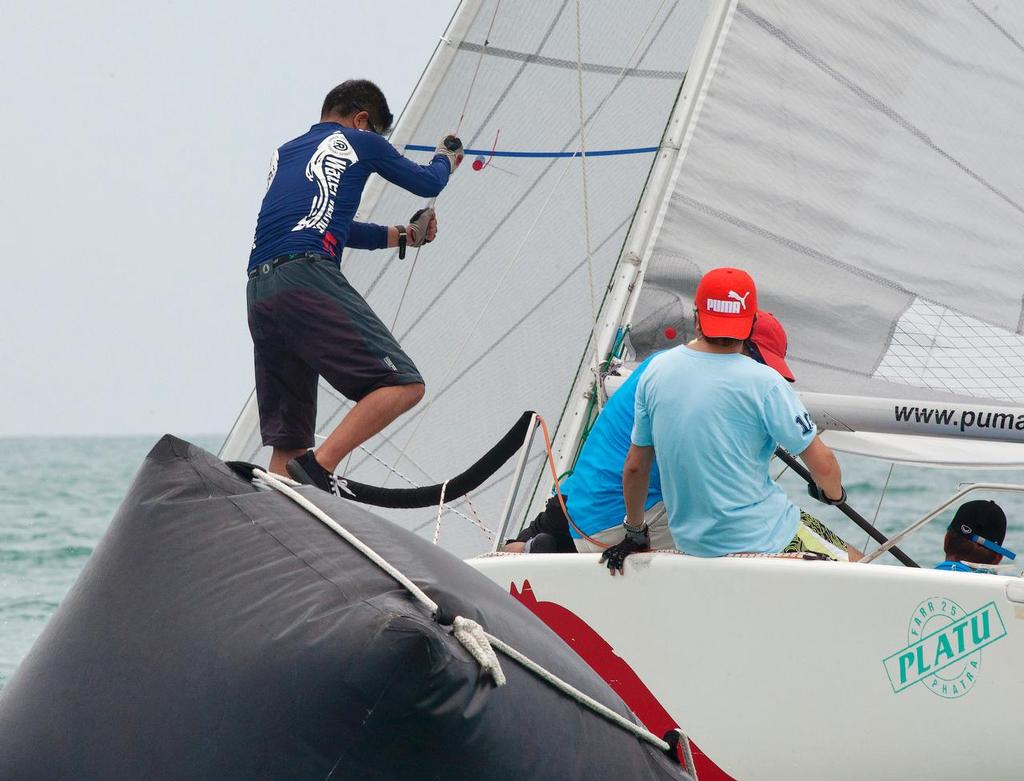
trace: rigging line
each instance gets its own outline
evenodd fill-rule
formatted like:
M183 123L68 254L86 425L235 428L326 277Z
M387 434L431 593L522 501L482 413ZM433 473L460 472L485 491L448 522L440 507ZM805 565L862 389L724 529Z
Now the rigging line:
M872 520L871 525L877 527L877 519L893 472L895 466L895 462L891 462L887 477L880 495ZM866 537L862 550L866 551L871 539L869 533Z
M495 489L500 487L503 482L515 473L515 469L511 468L501 474L493 476L490 481L479 488L476 493L478 497L488 493ZM428 526L433 522L433 518L428 520L419 522L416 526L409 527L410 532L417 533ZM533 455L528 457L526 464L531 465L536 464L537 460L543 456L543 453L538 451ZM452 504L448 507L454 512L458 512ZM493 532L491 536L493 540Z
M528 229L524 234L516 251L498 279L470 327L466 331L466 336L456 351L440 384L445 385L451 376L458 361L469 342L476 333L477 327L496 296L503 287L506 278L520 258L528 240L542 217L547 212L547 208L569 170L568 163L556 181ZM425 406L410 436L395 463L400 464L427 415L437 397L432 397Z
M510 271L518 261L528 241L540 220L545 214L551 200L565 178L576 155L566 159L566 164L521 240L514 255L501 274L459 348L445 373L442 386L448 381L459 358L473 335L477 326L503 284ZM616 81L609 89L590 116L590 123L594 122L603 110L611 96L623 81L633 59L639 51L648 33L668 0L662 0L627 59ZM428 412L432 407L436 397L432 397L426 404L406 444L395 463L399 464L405 455Z
M838 83L907 132L928 148L1018 212L1024 213L1024 206L972 168L936 144L926 132L915 125L882 100L867 91L769 20L759 15L741 3L737 7L737 11Z
M411 486L415 488L422 487L410 479L396 468L388 464L363 445L359 445L359 449L366 453L386 469L392 472ZM469 517L450 504L448 504L447 508L484 532L489 538L493 538L495 533L478 518L474 519ZM476 516L475 507L473 511ZM446 486L448 481L444 481Z
M349 411L354 404L328 384L321 382L317 389L325 391L340 403L338 409L319 426L314 435L316 439L324 440L328 437L322 433L342 410ZM363 444L357 448L363 451L366 455L406 481L411 487L418 488L423 486L414 482L404 474L385 462ZM410 457L406 456L406 460L421 473L426 481L437 482L427 470ZM400 449L391 436L379 432L376 436L385 443L396 450ZM366 462L365 458L355 465L354 471L358 471ZM463 516L467 520L473 523L472 519Z
M508 326L498 337L488 344L487 349L463 367L448 383L437 390L435 399L445 395L452 387L486 359L490 353L513 335L525 323L533 316L582 269L586 260L580 260L576 265L554 283L542 297L516 321ZM384 438L391 445L391 440L413 423L425 410L419 409L412 412L396 425L390 438ZM596 249L600 250L624 229L630 218L627 217L614 226L606 237L598 245ZM437 481L416 465L433 483ZM363 462L358 462L354 468L358 469ZM334 393L335 397L344 401L338 394Z
M526 69L528 62L521 62L515 72L508 80L503 90L492 101L491 107L477 124L476 129L467 134L471 141L488 126L498 109L503 103ZM534 54L539 54L545 47L549 39L559 22L569 0L562 0L561 4L555 12L552 21L540 39Z
M475 131L470 132L469 137L471 141L476 137L489 122L509 92L516 83L526 67L527 63L523 62L520 66L503 91L494 101L490 109ZM562 4L556 13L554 19L539 43L537 53L543 48L554 29L569 0L563 0ZM398 252L391 255L385 263L371 286L370 291L390 268L393 260ZM432 147L419 148L415 145L407 145L405 150L432 151ZM510 213L517 208L518 203L509 209ZM369 298L369 290L363 298ZM525 199L527 195L523 195L519 202ZM545 169L544 175L551 166L550 165ZM418 322L418 318L413 323L413 327Z
M490 36L501 4L501 0L497 0L483 44L480 49L472 79L467 90L464 104L453 135L458 136L475 86L482 61L488 45ZM390 330L394 332L401 312L422 247L422 245L416 248L406 281L400 298ZM436 196L427 203L427 208L433 208L437 200Z
M497 0L495 4L495 8L487 30L483 44L480 48L479 54L472 78L468 88L464 104L458 122L455 133L457 136L467 111L469 103L485 53L490 42L490 38L498 12L501 4L501 0Z
M477 155L504 158L561 158L574 157L579 153L575 150L571 151L539 151L501 150L497 149L496 145L490 149L482 148L467 148L463 150L466 155ZM602 157L647 154L653 154L658 152L660 147L656 146L648 147L634 147L597 150L588 150L586 154L590 157ZM404 150L429 152L435 149L431 146L411 143L404 146Z
M555 166L555 162L551 161L536 177L525 191L506 211L505 216L501 217L462 264L450 277L454 280L469 267L490 243L513 214L518 214L520 207L532 197L533 191ZM637 53L668 0L663 0L641 35L641 39L630 55L625 67L620 71L620 75L599 104L591 113L588 121L593 123L607 102L625 80L623 74L629 70L629 63ZM398 337L401 342L438 303L453 285L450 281L425 307ZM662 22L649 44L637 60L638 64L644 60L671 16L671 11ZM578 135L574 132L563 146L563 151L569 147ZM564 156L571 157L576 153L570 152ZM582 350L580 354L582 359L586 351ZM565 7L564 3L558 14ZM678 6L674 2L673 9ZM596 156L593 151L590 156ZM521 74L517 73L515 79Z
M620 73L615 83L591 115L591 121L602 111L605 104L622 83L628 70L629 61L637 54L668 1L662 0L652 16L629 56L626 66ZM679 4L679 0L674 1L636 61L637 65L643 62L661 35ZM558 431L572 400L572 390L566 394L562 408L554 425L555 430ZM601 302L602 309L610 294L611 284L609 280L609 285L605 288ZM540 485L540 475L528 500L532 502ZM625 221L631 227L636 217L636 208ZM574 376L578 376L579 370L582 366L587 348L585 347ZM617 261L611 273L612 278L620 265ZM685 80L685 71L682 76Z
M586 257L587 279L587 289L590 303L591 321L591 329L590 341L595 347L592 353L592 371L594 375L594 397L598 413L602 410L600 379L600 362L596 347L596 328L598 313L594 285L594 276L592 256L587 168L586 119L584 103L582 57L581 0L576 0L576 61L578 109L580 125L579 134L580 142L579 146L581 161L582 200L584 223L584 238Z
M968 4L971 6L993 26L997 30L1013 45L1019 50L1024 52L1024 45L1005 28L992 16L985 11L972 0L968 0Z

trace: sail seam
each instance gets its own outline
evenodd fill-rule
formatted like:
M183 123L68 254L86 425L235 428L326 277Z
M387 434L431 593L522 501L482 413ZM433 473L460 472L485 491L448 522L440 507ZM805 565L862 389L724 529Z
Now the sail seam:
M466 136L471 143L493 117L498 108L518 81L524 72L528 63L524 61L511 78L509 82L495 100L491 108L485 116L478 124L476 130ZM539 42L535 53L539 54L552 34L568 4L569 0L563 0L550 25Z
M917 295L895 281L845 262L803 244L795 240L769 230L735 215L695 199L676 191L672 199L696 210L731 224L748 232L782 245L800 254L825 263L834 267L909 296Z
M968 4L978 13L983 17L997 30L1014 46L1022 52L1024 52L1024 45L988 13L980 7L972 0L968 0Z
M673 80L681 80L685 73L681 71L635 68L628 68L624 69L620 66L583 62L580 67L586 72L616 75L622 74L627 77ZM574 61L537 54L533 54L488 46L485 55L563 69L573 69L577 67ZM478 52L484 47L480 44L462 42L458 48L465 51L474 53Z
M937 145L929 135L908 120L890 106L861 87L817 55L798 42L787 33L767 19L759 15L741 3L738 7L739 12L824 73L916 138L923 144L1018 212L1024 214L1024 207L967 165Z

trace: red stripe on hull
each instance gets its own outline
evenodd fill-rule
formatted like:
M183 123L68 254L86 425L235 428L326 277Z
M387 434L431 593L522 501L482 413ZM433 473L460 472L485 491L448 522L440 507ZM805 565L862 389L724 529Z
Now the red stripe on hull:
M565 642L596 672L605 680L650 731L660 736L679 726L630 666L622 659L604 639L581 618L563 606L554 602L538 600L529 581L524 579L521 591L512 582L509 592L539 618ZM700 781L736 781L720 768L691 741L695 766Z

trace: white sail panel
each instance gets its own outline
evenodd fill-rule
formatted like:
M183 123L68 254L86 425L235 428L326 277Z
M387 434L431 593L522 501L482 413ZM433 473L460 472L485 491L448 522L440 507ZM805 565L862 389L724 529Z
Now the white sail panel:
M593 286L589 291L580 158L570 158L580 147L575 3L523 4L491 1L466 6L458 12L434 61L444 58L444 68L428 71L393 137L413 159L428 160L438 139L455 129L464 105L467 109L459 132L470 152L437 203L440 236L434 243L400 261L395 253L349 252L343 260L342 270L395 334L427 380L425 400L369 444L372 455L357 451L343 469L359 482L404 487L395 469L417 485L439 482L467 467L509 428L523 409L536 409L555 427L589 340L594 306L600 305L705 18L708 1L638 2L612 13L585 4L582 19L583 102L588 121L586 138ZM386 223L402 222L424 202L401 190L380 184L368 187L360 219ZM476 513L493 527L505 499L512 465L471 497ZM477 553L490 542L457 518L446 521L440 541L457 554ZM256 458L260 446L252 403L224 451L233 457ZM322 386L318 430L325 433L343 417L349 403ZM432 534L435 510L387 512L405 526ZM534 486L545 464L538 446L530 460L525 485ZM478 154L486 164L479 172L470 165ZM473 515L466 502L458 501L458 510Z
M981 397L1012 400L1020 398L1020 390L1024 383L1024 336L921 299L916 299L896 323L889 348L875 373L875 377L912 385L946 389L953 393Z
M693 293L701 273L718 265L748 268L758 284L761 306L777 314L789 332L791 361L801 389L820 392L931 399L996 399L1024 402L1024 352L1021 348L1024 239L1024 117L1024 5L992 2L944 3L794 3L752 0L735 4L719 57L650 255L633 322L635 342L642 353L665 345L662 329L668 324L689 334Z

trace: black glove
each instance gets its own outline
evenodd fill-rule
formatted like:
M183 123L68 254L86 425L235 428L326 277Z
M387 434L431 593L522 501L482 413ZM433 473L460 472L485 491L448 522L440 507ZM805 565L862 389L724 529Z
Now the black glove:
M431 221L435 221L435 233L436 231L436 217L434 209L428 207L420 209L410 218L410 222L406 229L408 240L408 245L414 247L419 247L433 240L433 237L429 235L429 228Z
M456 135L448 135L440 142L435 150L435 156L440 155L444 156L448 159L450 166L450 173L454 173L464 158L464 148L461 140Z
M841 486L841 496L837 499L833 499L826 496L823 490L814 482L808 482L808 494L814 499L827 505L838 505L846 502L847 498L846 488Z
M600 557L600 562L605 563L613 576L617 570L620 574L624 574L623 569L624 560L630 554L650 549L649 528L645 523L640 532L628 530L623 541L606 549Z

